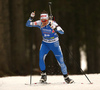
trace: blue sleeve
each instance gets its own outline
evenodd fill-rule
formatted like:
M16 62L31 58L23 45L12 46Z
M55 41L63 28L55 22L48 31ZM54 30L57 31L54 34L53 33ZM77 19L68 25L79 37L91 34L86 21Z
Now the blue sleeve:
M58 32L60 34L64 34L64 32L65 31L61 30L58 31L56 27L55 32L57 33Z
M64 34L64 32L62 31L56 31L59 32L57 33Z
M29 24L33 21L31 20L33 19L29 18L26 23L26 26L28 27L32 27L34 26Z

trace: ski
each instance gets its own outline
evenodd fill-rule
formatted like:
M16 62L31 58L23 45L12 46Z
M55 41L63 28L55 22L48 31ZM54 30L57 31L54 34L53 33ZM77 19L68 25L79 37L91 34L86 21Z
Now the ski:
M31 84L25 83L25 85L60 85L64 84L68 85L75 84L94 84L92 83L87 83L79 82L75 82L67 84L66 82L48 82L42 83L40 82L36 82Z
M47 82L43 83L39 82L34 82L36 83L29 84L25 83L25 85L57 85L68 84L65 82ZM73 84L72 82L71 84Z
M36 82L31 84L25 83L25 85L43 85L52 84L49 82L42 82L44 83L38 82Z
M92 83L88 83L78 82L74 82L74 84L94 84Z

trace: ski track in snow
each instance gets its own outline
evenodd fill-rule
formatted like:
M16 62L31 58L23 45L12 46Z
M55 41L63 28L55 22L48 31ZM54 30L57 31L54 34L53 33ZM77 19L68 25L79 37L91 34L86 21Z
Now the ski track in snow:
M62 75L48 75L47 78L47 82L52 84L34 84L30 85L30 76L20 76L4 77L0 78L0 90L100 90L100 74L87 74L87 75L91 82L93 82L93 84L90 84L89 82L84 75L70 75L68 76L76 82L77 83L69 84L64 83L64 80ZM39 82L40 78L41 77L37 75L33 75L32 78L32 83L34 83ZM25 85L25 83L27 84L29 85Z

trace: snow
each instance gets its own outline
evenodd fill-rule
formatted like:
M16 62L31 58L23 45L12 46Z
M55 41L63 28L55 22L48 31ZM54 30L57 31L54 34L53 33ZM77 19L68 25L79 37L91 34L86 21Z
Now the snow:
M0 90L100 90L100 74L87 74L87 75L91 82L93 82L93 84L90 84L89 82L84 75L70 75L68 76L76 82L77 83L71 84L67 84L65 83L64 85L64 80L62 75L52 75L51 77L49 74L47 78L49 79L46 81L52 83L50 84L34 84L30 85L30 76L20 76L4 77L0 78ZM33 75L32 78L32 83L34 83L39 82L40 78L41 77L37 75ZM29 85L25 85L25 83L27 84Z

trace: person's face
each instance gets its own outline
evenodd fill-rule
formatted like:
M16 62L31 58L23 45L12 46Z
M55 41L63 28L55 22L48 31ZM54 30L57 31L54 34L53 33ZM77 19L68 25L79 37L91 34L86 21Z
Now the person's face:
M41 21L43 25L47 25L48 24L48 20L46 19L41 19Z

